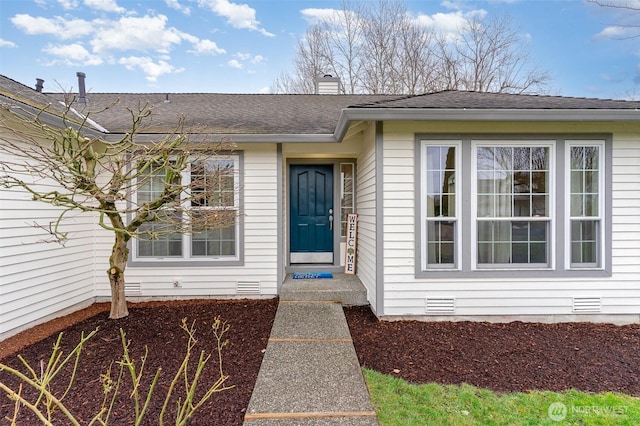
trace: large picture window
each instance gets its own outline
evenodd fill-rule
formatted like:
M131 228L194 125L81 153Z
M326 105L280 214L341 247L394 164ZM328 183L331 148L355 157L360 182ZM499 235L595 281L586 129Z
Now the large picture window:
M418 186L420 195L416 210L420 216L420 246L418 275L424 270L427 276L482 273L511 274L529 270L533 273L566 273L574 271L606 271L609 242L606 233L608 209L605 204L607 180L605 171L607 167L607 137L590 139L510 137L492 139L470 137L454 140L420 137L416 142L420 152Z
M549 266L550 262L551 208L550 202L551 180L551 147L547 145L514 145L509 144L477 144L474 153L476 176L474 188L476 195L475 209L477 236L477 267L500 265L504 267L508 265Z
M177 260L207 261L234 260L239 259L239 187L238 178L239 160L237 156L226 156L222 158L215 158L192 161L181 175L182 183L188 190L182 196L185 213L169 210L162 210L159 214L158 220L143 224L140 230L154 237L136 239L134 243L134 261ZM160 195L164 188L165 171L160 167L151 166L145 173L145 177L137 189L137 204L144 203ZM178 233L178 226L183 231Z

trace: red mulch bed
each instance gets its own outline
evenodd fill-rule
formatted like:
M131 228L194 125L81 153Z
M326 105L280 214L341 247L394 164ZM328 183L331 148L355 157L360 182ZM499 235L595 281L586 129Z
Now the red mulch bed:
M16 367L20 365L16 356L6 356L15 350L39 371L40 360L47 362L59 330L64 329L62 348L68 354L79 340L81 332L87 333L99 327L99 331L87 344L83 351L73 390L63 401L73 414L81 419L81 424L85 424L99 411L102 400L102 391L99 375L106 371L112 361L118 360L122 353L119 331L122 327L131 343L129 347L132 359L139 361L146 345L149 349L149 357L145 369L148 373L142 387L148 386L151 376L162 366L163 373L154 394L144 425L157 425L159 412L164 400L162 395L183 359L187 337L180 327L182 318L187 318L189 324L195 319L198 343L192 359L197 359L201 350L214 354L201 381L203 390L217 378L218 366L215 350L215 340L211 333L211 324L217 315L231 326L226 336L230 342L223 350L223 369L228 378L224 385L234 385L233 389L217 393L193 416L188 425L241 425L262 360L277 307L277 299L259 300L213 300L158 302L130 304L129 317L119 320L108 320L108 305L101 304L42 325L0 343L0 357L3 363ZM131 388L128 384L121 391L109 423L117 426L133 424L129 413L133 413L133 402L127 398ZM13 413L13 403L2 393L0 397L0 425ZM41 424L26 408L22 408L19 425ZM17 389L17 381L2 371L0 381ZM69 369L52 385L58 389L67 383ZM165 418L166 423L173 424L176 404L170 404L170 410ZM53 424L68 424L58 412ZM51 335L31 345L34 336ZM98 314L86 319L86 311ZM131 383L128 375L124 383Z
M344 309L360 362L365 367L404 378L415 383L469 384L502 392L538 389L561 391L572 388L588 391L618 391L640 397L640 325L616 326L609 324L574 323L546 324L513 322L508 324L461 322L379 322L367 307L352 307ZM197 349L215 350L209 329L214 317L219 316L230 323L229 344L224 350L224 371L230 377L226 383L236 388L216 394L191 421L189 425L241 425L259 369L277 307L277 299L257 300L154 302L130 305L129 318L115 321L108 320L108 304L99 304L31 329L0 343L0 359L6 364L18 366L15 353L21 354L33 365L38 365L40 359L47 359L59 331L64 330L63 348L67 352L76 344L82 331L88 332L100 326L100 330L83 353L74 391L63 400L84 423L99 409L101 394L99 376L121 353L118 329L123 328L131 342L130 349L133 357L139 359L147 345L149 350L148 372L162 366L164 372L159 387L166 388L170 375L182 360L187 336L179 328L182 318L196 321L199 343ZM110 423L118 426L131 424L128 414L132 406L125 390L124 397L117 404ZM1 393L0 398L0 425L13 413L13 404ZM153 400L145 425L156 425L161 401L159 396ZM24 408L18 424L39 424ZM18 383L5 373L0 373L0 382L14 386ZM207 377L212 379L217 366L210 364L211 372Z
M616 391L640 397L640 324L621 326L591 323L565 323L549 324L514 322L504 324L480 322L420 322L416 321L386 322L378 321L369 308L353 307L345 311L360 363L364 367L403 378L413 383L468 384L501 392L525 391L534 389L560 391L572 388L591 392Z

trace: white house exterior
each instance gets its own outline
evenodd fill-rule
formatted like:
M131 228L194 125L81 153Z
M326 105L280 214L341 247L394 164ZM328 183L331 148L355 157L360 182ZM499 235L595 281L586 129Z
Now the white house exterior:
M152 119L140 135L140 140L156 140L174 129L177 114L183 114L193 140L228 137L237 145L232 155L236 173L238 220L233 232L213 237L217 252L200 257L190 236L168 249L133 244L126 275L128 300L159 298L276 297L288 273L299 271L343 271L346 241L343 223L347 213L358 213L357 275L366 289L372 310L383 319L581 321L637 322L640 315L640 102L447 91L419 96L167 94L87 94L87 104L73 106L81 115L119 99L116 107L91 116L105 140L120 136L130 124L123 108L149 102L154 107ZM58 215L55 209L15 190L0 190L0 340L47 319L109 297L109 283L105 272L112 245L111 234L97 227L94 217L78 215L65 222L71 237L64 246L42 243L48 233L32 224L45 226ZM0 80L3 123L0 142L16 135L5 129L14 108L37 108L56 101L59 95L39 93L3 76Z

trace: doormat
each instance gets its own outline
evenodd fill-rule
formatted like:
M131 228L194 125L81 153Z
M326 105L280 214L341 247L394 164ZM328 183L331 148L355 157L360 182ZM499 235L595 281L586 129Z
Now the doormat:
M303 273L292 273L293 279L329 279L333 278L333 276L331 272L305 272Z

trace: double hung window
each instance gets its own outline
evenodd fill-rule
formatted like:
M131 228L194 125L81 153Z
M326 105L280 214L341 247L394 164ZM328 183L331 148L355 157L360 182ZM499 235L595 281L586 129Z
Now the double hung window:
M136 239L134 243L134 261L175 260L206 261L237 260L239 256L239 212L238 156L226 156L222 158L200 159L191 161L181 175L181 184L185 189L180 196L180 209L167 208L160 211L156 221L144 223L139 230L151 237ZM146 171L137 188L136 201L139 205L154 199L162 193L166 185L165 169L160 166L151 166Z
M551 184L551 146L544 144L533 145L499 144L486 144L478 143L474 150L475 186L475 216L477 257L475 261L479 268L513 265L525 265L529 267L536 265L546 266L550 265L549 254L549 245L551 233L551 201L550 196Z
M471 274L486 271L505 273L524 270L549 271L544 273L564 273L577 270L603 271L606 265L606 240L605 171L606 165L605 156L606 138L575 140L567 138L502 138L494 140L470 137L454 140L431 138L417 138L420 155L418 183L420 194L417 211L420 216L420 248L418 257L419 272Z

